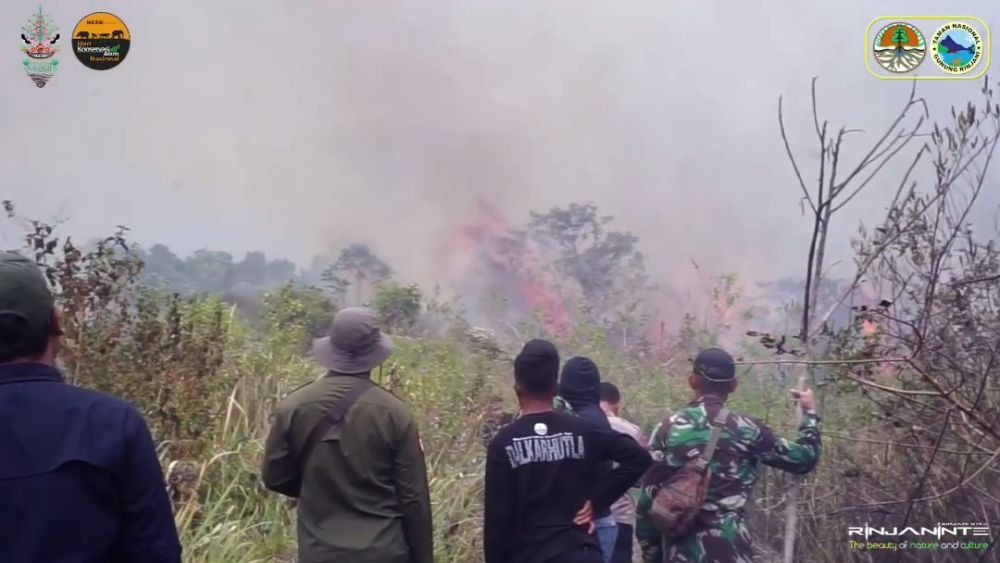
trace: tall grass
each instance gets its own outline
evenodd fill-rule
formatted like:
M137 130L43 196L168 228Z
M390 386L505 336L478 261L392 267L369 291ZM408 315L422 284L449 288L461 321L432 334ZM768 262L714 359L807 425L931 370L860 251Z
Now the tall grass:
M302 352L309 337L304 327L293 322L269 326L262 332L249 332L236 317L229 317L228 349L219 376L232 384L213 399L219 406L202 455L190 461L170 458L171 447L164 447L164 462L177 507L177 521L189 562L292 561L294 556L294 504L264 490L259 483L259 467L272 405L289 391L323 374ZM478 355L474 349L453 341L397 336L395 353L373 377L405 401L418 421L428 465L434 518L436 560L444 562L473 562L481 560L481 512L485 449L480 432L495 397L501 396L508 411L515 409L509 363ZM648 432L666 413L683 405L690 397L684 376L672 376L658 363L637 361L608 349L600 339L581 339L572 344L574 352L592 356L605 370L605 378L619 383L625 391L625 413ZM772 400L779 383L749 385L736 400L736 407L763 415L770 408L776 420L786 413ZM677 373L683 373L684 361L679 362Z
M319 326L309 297L287 287L266 298L262 319L251 327L234 310L211 298L180 299L146 292L136 307L111 308L89 317L69 340L68 368L75 381L122 395L145 411L157 438L187 562L292 562L295 556L295 503L264 490L260 482L260 465L273 405L288 392L324 374L305 353ZM481 513L485 450L480 431L501 396L507 412L515 412L510 363L458 338L412 338L395 334L396 350L373 378L407 403L418 423L428 464L433 511L437 562L473 563L481 560ZM599 332L582 327L561 345L565 351L594 358L606 379L621 386L627 416L648 432L665 416L688 402L691 395L685 376L690 367L683 355L664 364L615 351ZM782 434L791 435L791 407L784 397L791 382L779 371L758 370L744 375L732 407L762 418ZM767 554L780 539L785 478L775 472L765 472L750 510L759 549ZM848 489L837 462L824 461L817 475L805 485L806 497L815 510L836 505L834 497ZM847 390L840 390L825 413L826 428L847 436L852 425L866 419L860 401ZM816 561L842 561L848 557L830 546L813 549ZM836 459L837 451L860 447L849 441L827 443L826 460Z
M275 401L290 390L323 374L299 353L294 327L260 340L242 342L242 348L229 355L225 369L234 386L218 400L222 403L206 454L196 462L163 458L177 506L176 518L189 562L291 561L294 554L294 504L262 489L258 479L264 439L270 423L269 412ZM435 522L436 555L439 561L477 561L484 448L478 437L484 400L493 392L492 383L501 380L504 367L461 352L454 344L396 337L396 352L381 372L382 383L409 404L419 422L429 470Z

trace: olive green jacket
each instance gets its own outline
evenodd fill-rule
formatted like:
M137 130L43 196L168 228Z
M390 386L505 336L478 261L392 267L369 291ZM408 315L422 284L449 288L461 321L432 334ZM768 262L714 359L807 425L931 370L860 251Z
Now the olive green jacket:
M315 446L302 471L294 459L312 429L333 406L362 376L328 375L293 392L278 404L266 446L262 474L265 487L298 499L298 531L299 563L433 563L431 508L425 462L416 424L405 405L388 391L376 386L365 391L350 409L342 423L328 431ZM301 490L295 491L300 480Z

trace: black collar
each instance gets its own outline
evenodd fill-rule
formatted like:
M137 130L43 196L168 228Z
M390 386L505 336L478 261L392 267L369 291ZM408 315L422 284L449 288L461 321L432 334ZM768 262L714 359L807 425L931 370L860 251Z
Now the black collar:
M52 366L39 363L27 362L25 363L14 363L0 364L0 385L13 383L34 382L63 382L64 380L60 371Z

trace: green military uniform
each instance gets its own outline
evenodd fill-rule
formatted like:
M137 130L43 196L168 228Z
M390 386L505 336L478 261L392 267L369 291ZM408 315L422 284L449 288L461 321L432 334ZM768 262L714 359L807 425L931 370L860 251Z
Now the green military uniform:
M767 425L752 417L736 413L730 413L710 466L711 479L707 497L691 534L678 540L665 541L648 516L656 488L688 461L699 456L711 433L711 421L723 406L724 400L709 394L697 399L656 427L651 435L650 446L655 462L644 481L637 508L636 533L646 563L751 563L753 554L744 511L758 476L758 462L795 474L803 474L812 470L818 462L821 452L819 417L813 413L805 413L795 442L776 437Z
M553 410L557 412L563 412L567 414L574 414L573 409L570 403L562 397L558 395L556 395L553 400Z
M574 414L573 409L569 402L557 394L553 399L553 410L556 412L561 412L567 414ZM520 418L523 414L519 411L514 417L514 419Z
M277 406L273 425L266 444L263 479L269 489L298 497L299 563L433 563L431 508L425 463L416 424L405 405L388 391L376 386L365 391L347 413L343 423L330 429L312 451L301 472L297 467L295 456L316 424L366 374L351 376L331 374L292 393ZM301 489L297 496L293 491L295 483L301 479Z

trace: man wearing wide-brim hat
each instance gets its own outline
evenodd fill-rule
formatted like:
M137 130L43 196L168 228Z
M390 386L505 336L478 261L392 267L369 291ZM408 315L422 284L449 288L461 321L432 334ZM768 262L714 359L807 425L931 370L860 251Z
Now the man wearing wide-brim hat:
M433 563L431 510L425 462L415 421L402 401L372 382L369 374L392 354L393 341L379 330L376 316L366 308L345 308L336 314L327 337L316 340L311 354L330 372L326 376L295 391L278 404L265 450L262 478L268 489L298 499L298 538L300 563Z

